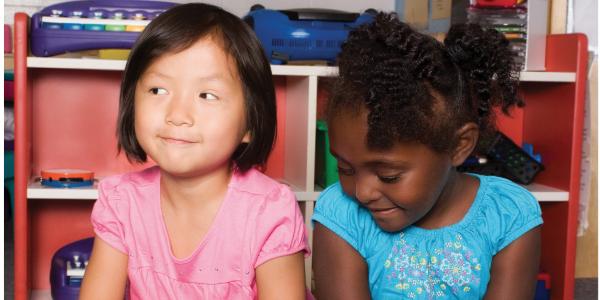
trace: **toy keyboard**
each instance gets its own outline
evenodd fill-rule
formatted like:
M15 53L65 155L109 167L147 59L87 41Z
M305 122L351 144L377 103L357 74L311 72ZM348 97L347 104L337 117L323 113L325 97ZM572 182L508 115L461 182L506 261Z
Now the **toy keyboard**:
M152 19L177 3L141 0L122 1L118 0L90 0L65 2L49 6L34 14L31 20L31 52L37 56L50 56L68 52L97 49L127 49L132 47L139 34Z

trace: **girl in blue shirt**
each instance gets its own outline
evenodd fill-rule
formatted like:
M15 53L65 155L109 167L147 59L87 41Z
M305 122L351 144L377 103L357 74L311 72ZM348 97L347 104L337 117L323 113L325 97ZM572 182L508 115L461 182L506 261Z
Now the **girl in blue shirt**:
M494 134L494 113L498 107L506 114L512 106L524 104L517 96L518 75L507 40L495 30L484 30L476 25L458 25L451 28L443 44L428 36L417 32L398 20L395 14L379 13L373 23L362 26L351 32L338 58L339 74L329 99L327 113L331 152L337 158L340 182L326 189L318 200L314 215L314 267L317 299L532 299L539 264L541 212L538 203L528 191L509 181L498 177L459 173L456 169L481 143Z

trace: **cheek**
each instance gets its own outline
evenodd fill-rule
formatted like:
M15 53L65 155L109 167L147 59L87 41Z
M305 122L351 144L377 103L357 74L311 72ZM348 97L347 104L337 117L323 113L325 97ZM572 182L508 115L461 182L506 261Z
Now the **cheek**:
M390 196L399 201L405 201L405 205L416 207L430 207L438 198L440 191L438 187L444 185L439 183L443 181L443 175L438 172L428 172L425 174L414 174L395 188L395 189Z
M339 176L339 180L342 187L343 192L349 196L352 197L356 196L355 195L355 185L354 181L351 177L347 176Z
M163 115L164 108L156 104L149 101L140 101L136 100L134 111L135 123L136 127L138 126L145 127L149 126L153 124L161 124L164 119L164 113Z
M390 201L402 207L409 209L417 209L431 201L432 187L426 183L427 179L422 176L415 176L418 174L410 174L412 175L405 174L396 184L385 184L382 191L385 197Z
M134 126L136 131L136 135L138 133L142 133L149 128L147 126L153 122L149 122L149 120L148 115L143 113L143 110L136 110L134 118Z
M246 131L245 116L239 107L228 107L212 111L208 110L201 110L196 112L198 120L204 120L199 123L205 132L205 134L209 134L221 138L232 136L241 139Z
M160 120L158 120L156 116L142 109L143 110L136 110L134 118L134 128L136 137L141 144L144 144L145 138L154 134L155 134L158 129L159 124L161 124Z

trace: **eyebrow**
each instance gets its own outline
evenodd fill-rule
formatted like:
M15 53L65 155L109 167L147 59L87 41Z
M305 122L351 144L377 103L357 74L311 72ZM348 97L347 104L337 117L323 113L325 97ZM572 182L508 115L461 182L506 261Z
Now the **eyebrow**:
M222 81L226 79L226 78L227 77L220 73L215 73L204 76L201 76L197 78L200 81ZM146 72L145 76L155 76L167 79L176 79L176 77L156 71Z
M377 160L368 161L364 164L368 167L373 168L382 168L380 167L397 169L400 168L405 168L409 167L410 163L405 161L396 161L385 159L375 159ZM336 152L331 149L330 148L330 153L338 160L340 160L345 163L349 163L348 161L340 157Z
M163 78L168 79L172 79L173 77L169 75L158 72L152 71L153 72L148 72L142 75L145 77L154 76Z
M394 161L383 159L379 159L381 160L376 160L367 162L366 165L370 167L376 168L380 168L399 169L403 169L408 167L410 163L403 161Z

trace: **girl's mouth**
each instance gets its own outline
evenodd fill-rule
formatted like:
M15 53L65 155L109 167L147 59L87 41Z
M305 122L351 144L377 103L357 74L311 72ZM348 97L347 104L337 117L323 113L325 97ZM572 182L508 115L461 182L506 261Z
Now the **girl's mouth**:
M368 209L370 210L372 214L376 215L383 216L391 214L395 212L400 208L396 207L390 207L392 208L376 209Z
M174 144L189 144L194 142L187 140L178 138L168 137L161 137L161 139L167 143Z

